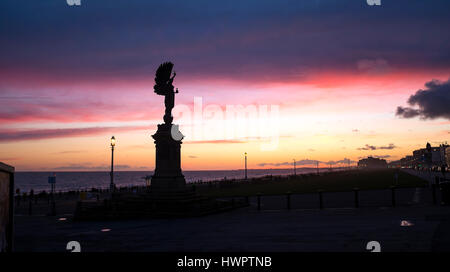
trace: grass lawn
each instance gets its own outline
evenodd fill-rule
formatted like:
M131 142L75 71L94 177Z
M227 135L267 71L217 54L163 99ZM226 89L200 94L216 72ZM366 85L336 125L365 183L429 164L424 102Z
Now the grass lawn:
M268 195L275 195L284 194L288 192L299 194L300 193L311 193L320 190L325 192L350 191L357 187L361 190L382 189L387 189L394 185L394 177L395 169L382 169L380 170L354 170L325 173L319 176L315 175L303 175L278 178L273 180L267 179L251 179L246 183L241 183L218 185L217 187L201 186L196 187L198 193L206 196L217 197L240 196L250 196L259 194ZM399 171L397 187L421 187L427 185L426 181L401 171Z

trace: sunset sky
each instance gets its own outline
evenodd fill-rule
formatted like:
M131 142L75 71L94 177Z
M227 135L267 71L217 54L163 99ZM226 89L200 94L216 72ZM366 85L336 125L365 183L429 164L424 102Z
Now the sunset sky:
M300 166L311 166L310 159L339 166L345 158L354 161L370 155L392 160L397 160L430 142L433 146L450 139L450 2L446 0L421 1L405 0L382 0L382 6L368 6L365 0L244 1L176 0L155 1L141 0L81 0L81 6L68 6L65 0L2 0L0 7L0 161L15 166L17 171L67 171L106 170L110 162L109 140L113 134L116 138L115 161L117 170L154 170L155 149L151 135L156 132L156 125L163 122L164 98L153 93L155 70L163 61L173 61L177 74L174 84L178 89L174 121L185 136L182 147L182 170L235 169L243 168L243 153L248 152L248 168L265 168L288 167L295 158ZM269 122L258 112L256 118L238 118L230 138L225 111L229 105L260 108L273 106L280 110ZM202 101L203 118L195 120L194 99ZM207 109L224 112L224 117L205 113ZM278 143L269 150L261 148L276 138ZM192 114L192 119L176 112L188 109ZM249 131L253 124L257 124L255 131Z

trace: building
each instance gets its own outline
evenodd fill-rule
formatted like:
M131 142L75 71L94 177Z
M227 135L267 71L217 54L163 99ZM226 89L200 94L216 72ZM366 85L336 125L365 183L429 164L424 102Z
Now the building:
M407 156L401 159L400 158L400 163L401 167L408 168L433 169L438 170L444 165L449 165L450 147L447 143L442 144L437 147L432 147L428 142L425 148L414 150L412 156Z
M445 164L446 162L446 167L450 167L450 146L446 146L448 147L445 147L445 150L443 155L444 159Z
M388 165L387 164L386 160L372 157L367 157L369 158L362 159L358 161L358 167L363 168L370 169L383 168L387 168Z
M405 156L404 158L400 159L400 166L405 168L409 168L412 167L414 160L414 156L410 155Z

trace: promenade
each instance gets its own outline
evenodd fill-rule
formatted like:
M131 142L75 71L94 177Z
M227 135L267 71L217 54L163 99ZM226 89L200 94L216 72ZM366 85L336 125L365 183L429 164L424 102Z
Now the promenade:
M422 179L428 181L430 185L431 184L435 183L435 178L438 177L442 179L445 176L440 172L422 171L418 171L411 169L403 169L401 170L409 174L414 175L421 178ZM446 173L445 179L450 179L450 173Z
M37 214L32 216L22 214L16 216L16 251L66 251L66 244L70 241L79 241L83 251L305 251L348 251L365 252L367 241L378 241L381 245L381 250L389 252L450 251L450 207L432 204L430 188L398 189L396 207L391 206L389 191L374 191L369 194L360 196L361 204L359 208L352 207L352 195L345 192L324 194L324 209L318 209L317 194L300 195L292 199L292 210L287 210L283 196L262 199L262 208L258 211L255 197L251 198L249 207L225 213L195 218L163 219L155 219L103 222L72 222L70 214L51 217ZM370 194L373 202L368 201Z

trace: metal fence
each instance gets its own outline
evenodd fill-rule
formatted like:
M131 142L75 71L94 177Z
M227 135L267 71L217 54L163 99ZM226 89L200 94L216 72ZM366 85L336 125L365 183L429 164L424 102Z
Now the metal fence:
M433 184L431 187L403 188L392 187L388 189L380 190L364 190L354 189L353 191L339 192L328 192L320 191L313 193L292 194L288 192L282 195L267 195L259 194L254 196L244 197L253 208L259 210L279 210L302 209L316 209L339 208L353 208L376 207L391 207L421 205L439 205L441 202L441 193L438 186Z

